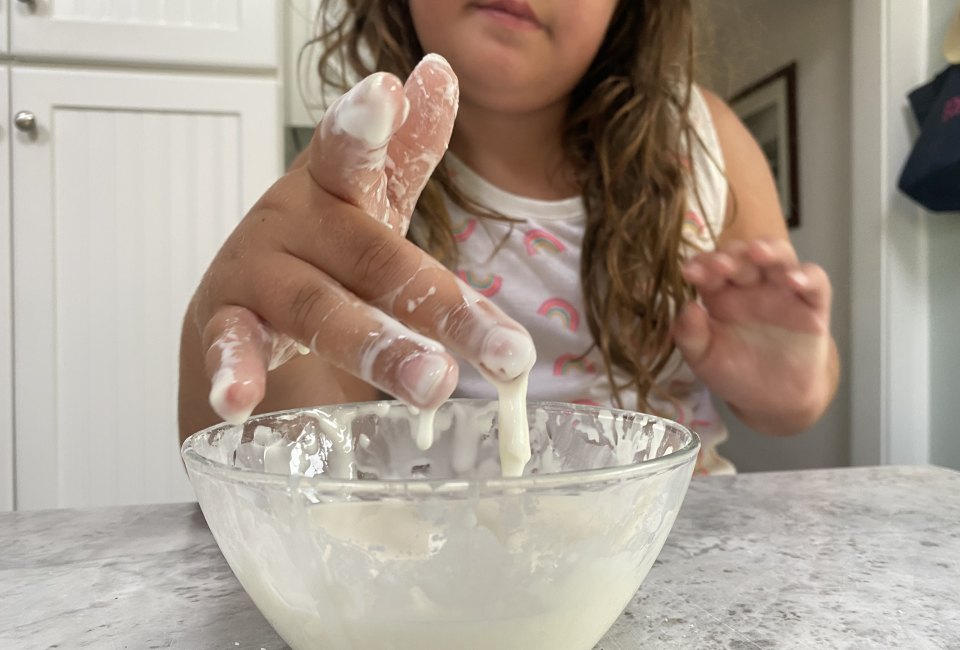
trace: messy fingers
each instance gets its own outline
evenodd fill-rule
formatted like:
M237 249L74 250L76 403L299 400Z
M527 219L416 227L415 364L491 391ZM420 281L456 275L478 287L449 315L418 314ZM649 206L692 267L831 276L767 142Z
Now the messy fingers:
M379 221L395 227L397 223L391 223L387 201L385 168L387 161L387 148L391 138L407 117L409 107L402 84L398 78L388 73L377 73L367 77L330 105L317 128L310 143L308 169L315 182L326 191L363 210Z
M263 398L265 392L267 365L273 343L257 316L248 309L237 306L225 306L218 310L208 322L203 333L203 345L206 350L205 365L211 388L209 398L210 404L216 414L229 424L239 424L246 420Z
M372 304L412 329L438 341L463 358L499 380L510 380L519 376L534 359L533 345L527 332L492 303L415 245L395 232L379 227L375 222L344 212L335 214L331 211L324 219L323 227L299 228L299 238L290 238L289 251L310 266L319 269L362 301Z
M333 365L398 398L418 407L431 408L443 402L454 390L458 377L457 364L442 345L413 331L382 311L366 303L322 271L295 257L285 255L274 259L271 269L273 281L256 286L251 302L260 306L257 310L278 330L287 333Z
M405 96L409 106L409 116L389 143L388 194L389 201L401 223L400 233L405 233L418 198L431 175L447 149L459 105L459 89L457 77L444 58L434 54L426 56L412 72L404 87Z

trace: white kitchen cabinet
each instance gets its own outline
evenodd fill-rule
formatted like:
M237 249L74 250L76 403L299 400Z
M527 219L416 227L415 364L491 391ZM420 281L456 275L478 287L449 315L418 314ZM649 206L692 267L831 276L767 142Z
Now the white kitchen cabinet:
M12 509L14 504L13 415L12 321L11 302L11 265L10 174L0 171L0 512ZM9 169L10 155L11 122L9 118L9 86L8 81L9 67L0 64L0 170Z
M8 49L8 31L7 27L8 21L8 16L9 0L0 0L0 54L6 53Z
M275 68L277 63L279 21L277 15L280 4L270 0L34 0L30 2L13 2L10 8L10 50L17 57L63 60L74 60L248 68Z
M32 112L37 118L34 132L16 132L12 145L16 488L18 509L179 501L193 498L180 462L177 442L176 403L179 332L184 308L203 271L229 231L280 172L279 84L272 78L11 67L11 110Z

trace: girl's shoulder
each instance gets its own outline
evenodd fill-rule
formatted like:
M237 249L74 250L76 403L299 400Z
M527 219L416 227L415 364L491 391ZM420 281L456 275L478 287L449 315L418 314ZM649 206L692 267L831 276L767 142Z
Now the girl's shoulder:
M702 138L714 142L720 155L727 165L738 165L746 159L752 159L751 153L757 146L756 141L738 116L725 100L712 91L698 84L694 84L690 110L690 120Z
M687 118L695 136L691 139L687 153L690 165L690 178L694 187L696 205L690 206L698 221L709 227L709 232L701 226L703 237L699 244L706 248L712 248L713 241L706 233L717 235L722 231L726 221L729 189L726 174L726 161L717 122L723 116L717 116L713 107L717 102L724 103L715 94L699 85L693 84Z
M736 117L725 101L712 91L703 86L695 83L692 87L688 117L691 124L705 147L716 157L723 169L723 146L721 140L721 130L726 134L730 116Z
M760 237L775 238L786 238L786 231L774 180L766 158L756 140L730 106L715 93L701 86L696 86L691 106L691 120L698 129L697 120L709 121L709 130L714 138L717 158L723 161L722 169L726 191L725 202L726 206L722 229L725 239L749 240Z

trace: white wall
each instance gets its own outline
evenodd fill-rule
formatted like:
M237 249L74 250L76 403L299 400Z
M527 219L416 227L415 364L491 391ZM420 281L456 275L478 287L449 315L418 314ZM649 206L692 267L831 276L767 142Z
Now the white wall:
M849 280L850 222L850 78L851 16L849 0L804 0L800 3L781 0L699 0L696 4L701 13L701 56L698 62L705 82L724 97L792 61L798 64L798 119L801 226L790 233L801 258L822 265L834 284L833 331L844 367L848 359L850 310ZM843 375L837 397L821 421L808 432L791 438L771 438L757 433L740 424L730 412L724 412L731 427L731 440L720 449L743 471L801 468L846 465L850 459L849 421L850 415L850 395L848 377Z
M960 469L960 402L957 398L957 388L960 384L960 280L960 214L930 214L928 221L930 290L931 400L931 459L933 463ZM930 55L931 77L946 66L941 50L943 38L950 20L960 8L959 0L930 0L931 51Z

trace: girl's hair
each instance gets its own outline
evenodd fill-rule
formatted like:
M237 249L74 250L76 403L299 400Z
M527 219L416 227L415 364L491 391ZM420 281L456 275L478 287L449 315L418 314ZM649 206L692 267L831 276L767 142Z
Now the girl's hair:
M682 247L687 244L682 227L687 204L692 169L689 153L697 136L688 117L693 75L693 25L691 0L620 0L597 56L572 93L563 134L565 152L583 192L587 215L580 272L590 331L603 356L616 403L622 404L621 391L636 389L639 409L650 410L649 395L674 350L670 329L676 307L693 297L693 291L681 276ZM322 46L319 69L323 84L344 91L349 81L377 71L389 71L404 80L424 54L416 34L406 0L346 0L336 16L329 7L320 18L321 33L313 43ZM418 243L447 265L455 264L457 250L443 196L464 208L485 217L500 217L460 193L442 162L418 201ZM613 367L624 369L631 379L623 384L614 380Z

